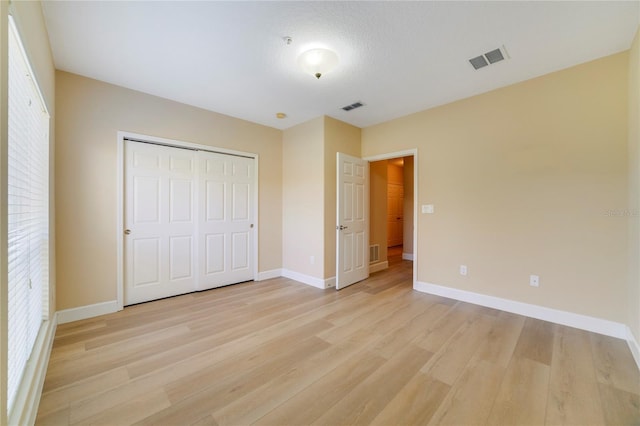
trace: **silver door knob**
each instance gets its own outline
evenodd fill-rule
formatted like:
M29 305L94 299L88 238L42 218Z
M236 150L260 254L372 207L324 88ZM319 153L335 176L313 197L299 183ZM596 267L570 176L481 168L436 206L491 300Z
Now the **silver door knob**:
M131 230L129 229L125 229L124 232L125 235L127 235L131 234Z

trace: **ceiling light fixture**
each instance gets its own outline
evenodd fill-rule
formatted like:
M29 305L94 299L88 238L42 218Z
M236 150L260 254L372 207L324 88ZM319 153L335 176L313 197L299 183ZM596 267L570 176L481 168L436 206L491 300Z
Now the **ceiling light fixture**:
M316 48L303 52L298 59L298 64L304 71L313 75L318 79L323 75L337 66L338 62L338 57L336 53L328 49L320 48Z

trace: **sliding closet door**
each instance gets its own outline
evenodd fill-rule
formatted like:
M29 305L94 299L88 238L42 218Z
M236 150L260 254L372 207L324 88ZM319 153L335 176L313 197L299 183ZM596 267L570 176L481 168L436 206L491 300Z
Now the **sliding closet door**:
M197 287L196 228L197 160L195 151L130 141L125 141L125 273L124 304L128 305L194 291Z
M200 265L199 289L207 289L254 279L253 272L253 259L255 211L254 200L255 159L207 152L199 152L200 181L199 186L199 248L198 252Z

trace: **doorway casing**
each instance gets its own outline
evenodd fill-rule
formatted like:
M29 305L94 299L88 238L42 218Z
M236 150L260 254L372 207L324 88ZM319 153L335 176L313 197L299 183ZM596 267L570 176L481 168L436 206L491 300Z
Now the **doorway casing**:
M363 160L370 162L393 159L401 157L413 157L414 162L413 179L413 230L412 234L413 242L413 281L412 285L415 290L417 280L418 262L418 246L417 242L418 228L418 170L419 166L417 149L409 149L411 150L406 150L363 157Z

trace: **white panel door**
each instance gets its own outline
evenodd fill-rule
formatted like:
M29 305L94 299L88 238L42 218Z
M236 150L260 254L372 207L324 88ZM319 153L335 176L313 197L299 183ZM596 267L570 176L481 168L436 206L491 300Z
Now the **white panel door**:
M199 290L207 289L254 279L253 269L254 223L254 199L255 159L207 152L199 152L200 177L199 188L199 244L198 253L200 262L199 271Z
M403 185L392 183L388 183L387 188L387 240L387 246L390 247L402 245L403 241L403 230L404 190Z
M125 273L124 304L128 305L190 292L196 289L197 267L195 255L196 243L196 221L197 170L196 152L188 150L130 141L125 141Z
M362 280L369 276L368 246L369 242L369 163L361 159L338 153L337 158L337 246L336 250L337 254L336 289L340 289Z

